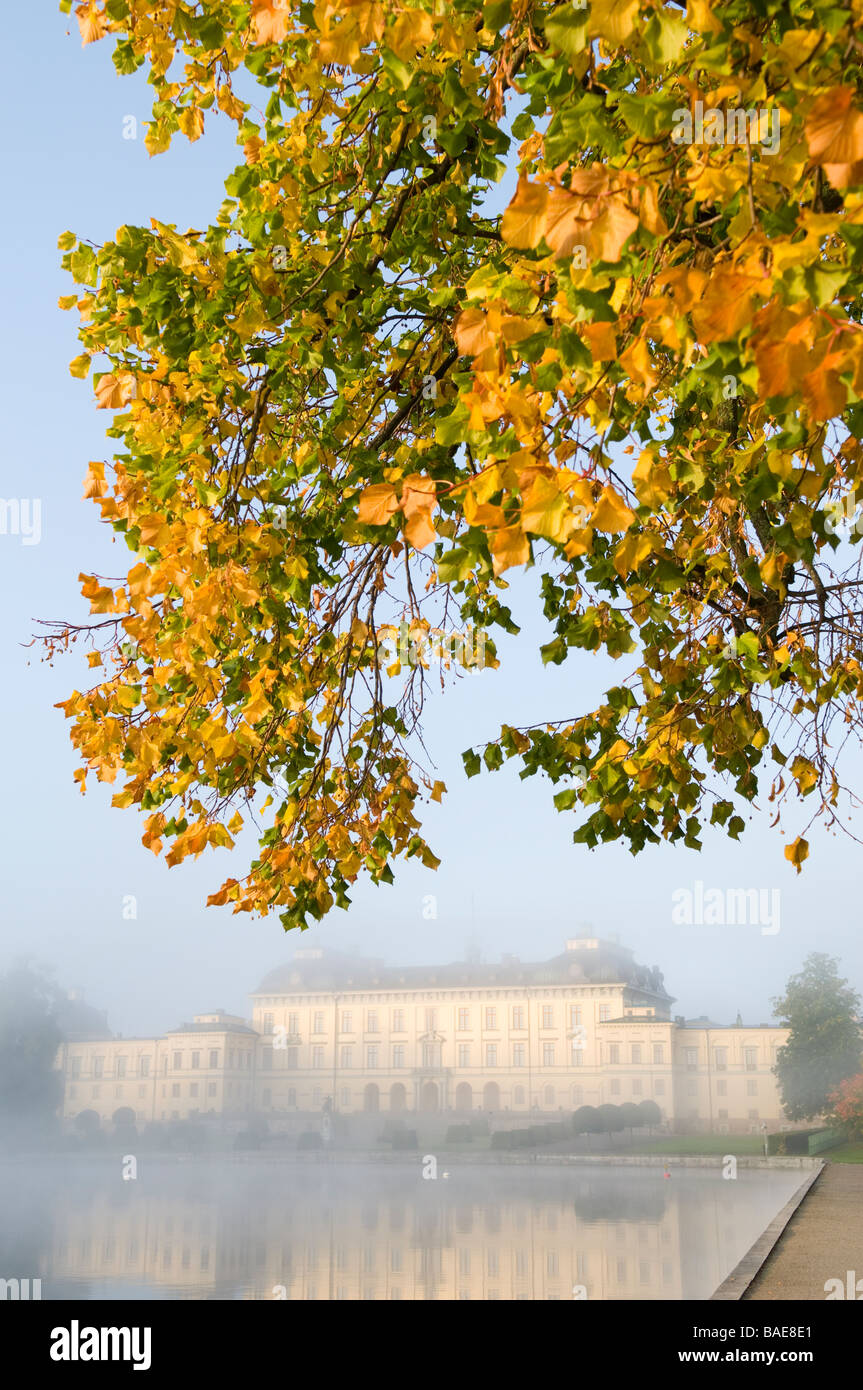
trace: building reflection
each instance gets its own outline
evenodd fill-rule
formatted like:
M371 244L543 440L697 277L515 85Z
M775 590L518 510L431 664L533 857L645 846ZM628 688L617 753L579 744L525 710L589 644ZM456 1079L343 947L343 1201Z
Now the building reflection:
M423 1181L418 1171L355 1174L293 1167L261 1175L239 1165L228 1176L240 1182L214 1185L204 1175L154 1195L141 1183L113 1196L98 1187L67 1202L59 1195L54 1214L54 1250L45 1270L48 1283L100 1286L99 1296L124 1297L124 1286L134 1286L137 1296L275 1300L592 1300L705 1298L716 1288L797 1184L800 1175L752 1173L724 1183L718 1170L680 1173L668 1183L659 1171L584 1175L571 1172L458 1174L451 1180Z

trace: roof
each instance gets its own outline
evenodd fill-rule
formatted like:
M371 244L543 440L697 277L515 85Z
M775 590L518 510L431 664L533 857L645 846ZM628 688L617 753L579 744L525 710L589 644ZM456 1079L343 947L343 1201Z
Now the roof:
M291 962L277 968L264 977L253 996L314 992L329 993L347 989L355 991L433 988L450 989L474 986L531 986L571 984L622 984L669 1002L670 998L665 989L662 974L656 967L648 968L636 964L629 950L612 942L601 941L590 947L570 949L543 962L524 962L510 956L499 963L460 961L437 965L391 966L378 959L361 957L324 949L299 951Z
M256 1030L246 1025L226 1022L212 1022L208 1023L183 1023L177 1028L168 1030L165 1036L170 1036L180 1033L231 1033L257 1036Z

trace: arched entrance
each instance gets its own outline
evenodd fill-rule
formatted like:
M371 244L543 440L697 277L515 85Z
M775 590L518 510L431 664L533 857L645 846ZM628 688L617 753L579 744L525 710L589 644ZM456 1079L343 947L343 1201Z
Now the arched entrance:
M405 1111L407 1102L407 1095L405 1086L401 1083L395 1083L390 1087L389 1099L390 1111Z
M379 1112L380 1100L379 1086L375 1083L368 1083L364 1090L364 1111L374 1113Z
M121 1106L113 1114L112 1119L115 1126L122 1127L134 1126L136 1118L134 1110L127 1106Z
M456 1087L455 1098L455 1108L459 1111L470 1111L472 1108L472 1088L469 1083L463 1082Z
M485 1110L495 1111L500 1109L500 1090L498 1084L493 1082L488 1082L483 1089L483 1106Z
M420 1102L421 1108L424 1112L433 1112L439 1110L439 1100L438 1087L436 1083L432 1081L428 1081L422 1086Z

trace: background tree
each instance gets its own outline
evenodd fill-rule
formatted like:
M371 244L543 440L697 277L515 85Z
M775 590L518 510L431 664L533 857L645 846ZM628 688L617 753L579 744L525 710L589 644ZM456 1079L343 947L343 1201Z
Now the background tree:
M636 1103L630 1101L623 1103L620 1107L621 1116L623 1121L623 1126L629 1130L631 1139L634 1128L642 1126L645 1122L643 1118L640 1106Z
M836 1118L845 1129L850 1139L863 1139L863 1071L841 1082L829 1098Z
M640 1102L638 1106L641 1116L641 1124L647 1126L650 1134L653 1127L659 1125L662 1120L662 1116L659 1106L652 1099L645 1099Z
M602 1132L602 1121L595 1106L584 1105L576 1109L573 1116L573 1130L576 1135L590 1135Z
M419 734L428 666L496 665L494 633L515 629L506 596L508 571L532 567L548 632L541 657L558 664L580 650L632 661L598 706L500 733L464 755L468 776L516 758L524 776L546 772L581 844L623 839L634 852L663 839L696 847L705 821L738 838L756 796L771 800L778 823L790 796L808 799L785 855L800 869L810 820L846 826L839 756L861 736L861 539L853 522L863 459L861 10L826 0L689 0L686 10L654 0L595 0L583 9L537 0L318 0L198 0L85 0L75 8L84 44L110 36L119 73L146 67L156 92L147 148L158 154L178 132L195 141L215 118L235 121L243 157L207 230L125 226L103 246L69 232L60 238L82 320L75 376L93 369L97 406L113 414L114 459L90 463L84 490L134 554L120 577L81 575L91 618L48 625L49 650L84 639L95 683L63 702L82 763L75 776L116 782L114 804L147 811L144 843L172 863L233 841L261 787L260 852L243 879L228 879L210 901L304 925L347 899L358 873L387 882L399 856L438 863L420 831L420 802L447 790L429 771ZM502 218L486 214L482 199L507 166L518 168L518 190ZM435 632L468 625L476 637L453 648Z
M13 1145L46 1139L57 1122L57 1109L62 1096L62 1080L53 1065L62 1036L56 1020L57 992L46 973L25 963L17 963L0 973L0 1137L4 1143Z
M839 1083L858 1072L861 1064L860 996L838 974L838 960L821 953L812 953L806 958L801 972L790 979L784 996L773 1000L774 1014L790 1031L788 1043L779 1049L775 1071L784 1108L790 1119L799 1120L822 1114L830 1108L830 1096Z
M621 1107L610 1103L606 1103L599 1106L597 1110L601 1131L607 1134L610 1140L613 1134L622 1132L625 1124L625 1119L621 1112Z

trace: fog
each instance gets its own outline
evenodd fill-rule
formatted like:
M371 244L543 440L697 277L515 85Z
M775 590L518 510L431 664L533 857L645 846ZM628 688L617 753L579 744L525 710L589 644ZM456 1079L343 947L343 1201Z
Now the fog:
M717 1173L683 1170L666 1182L660 1170L473 1170L468 1166L424 1181L421 1171L347 1164L266 1165L256 1158L168 1165L158 1159L142 1162L136 1181L123 1182L120 1161L72 1160L64 1170L3 1165L0 1193L0 1259L5 1270L39 1271L42 1299L479 1300L643 1299L670 1300L708 1298L799 1184L799 1172L745 1172L729 1183Z

